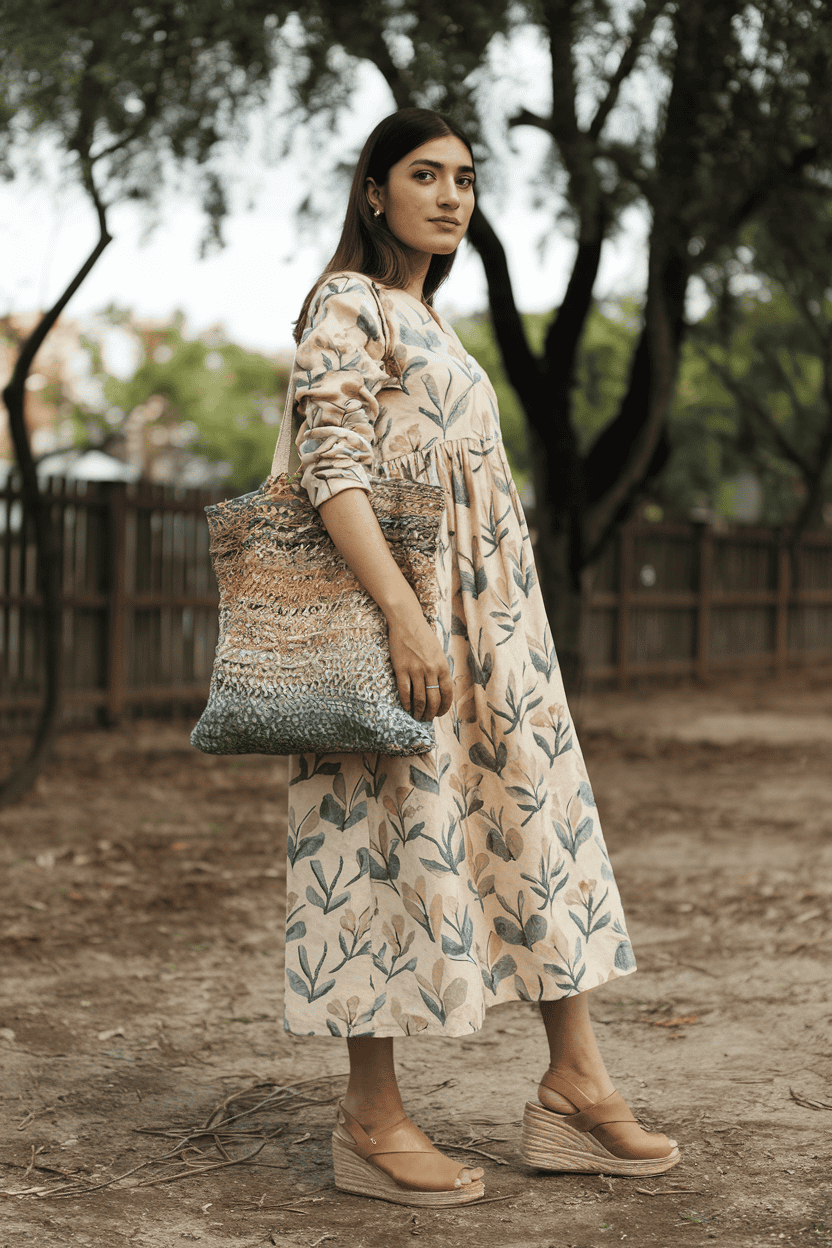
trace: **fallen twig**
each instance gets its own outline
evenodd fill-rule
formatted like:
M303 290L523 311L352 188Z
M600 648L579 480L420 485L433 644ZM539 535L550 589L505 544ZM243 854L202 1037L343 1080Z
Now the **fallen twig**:
M685 1194L703 1194L700 1189L678 1188L655 1190L637 1188L633 1190L640 1194L651 1196L661 1196Z
M195 1166L190 1169L178 1172L169 1176L163 1176L142 1182L138 1186L143 1187L155 1185L161 1183L172 1182L185 1177L192 1177L196 1174L202 1174L212 1171L243 1163L255 1157L269 1141L268 1136L258 1147L250 1153L240 1158L219 1162Z
M493 1203L526 1196L529 1192L522 1190L515 1192L500 1196L490 1197L485 1198L472 1203L472 1204L481 1205L488 1203Z
M18 1131L22 1130L32 1122L37 1117L54 1110L55 1106L48 1106L36 1111L30 1111L18 1125L17 1128Z
M42 1145L36 1148L35 1145L31 1145L31 1157L27 1167L23 1176L24 1179L28 1177L34 1166L36 1156L40 1154L44 1150L44 1146Z
M274 1211L284 1209L288 1207L311 1201L317 1201L323 1199L315 1194L325 1190L330 1190L331 1184L326 1184L314 1189L310 1193L296 1196L286 1201L275 1204L266 1205L261 1202L247 1208L256 1211Z
M328 1104L333 1098L311 1098L297 1089L321 1083L328 1079L342 1079L340 1075L319 1077L288 1085L258 1082L229 1095L212 1110L204 1123L188 1128L172 1130L168 1127L133 1128L137 1132L175 1141L172 1148L133 1167L128 1171L97 1183L90 1184L60 1171L51 1171L69 1180L61 1187L33 1187L4 1195L15 1196L32 1195L52 1197L82 1196L116 1185L149 1167L160 1168L164 1171L135 1184L141 1187L163 1184L233 1166L249 1164L284 1169L289 1162L277 1166L265 1161L254 1161L266 1146L280 1135L285 1127L249 1126L236 1125L240 1119L249 1118L261 1111L276 1108L284 1109L291 1103L294 1111L306 1104ZM257 1145L236 1158L232 1149L245 1141ZM23 1177L27 1177L33 1168L37 1152L33 1147L33 1153ZM20 1124L21 1129L37 1115L33 1111ZM163 1172L178 1162L180 1167L172 1173ZM287 1204L296 1205L304 1198L296 1197ZM214 1155L205 1149L213 1145ZM253 1098L256 1103L246 1105Z
M790 1086L789 1090L791 1099L796 1103L802 1107L818 1110L832 1110L832 1102L813 1100L796 1093Z
M451 1149L459 1152L474 1153L490 1160L499 1165L509 1165L507 1161L491 1154L477 1147L471 1145L442 1140L433 1141L436 1146Z

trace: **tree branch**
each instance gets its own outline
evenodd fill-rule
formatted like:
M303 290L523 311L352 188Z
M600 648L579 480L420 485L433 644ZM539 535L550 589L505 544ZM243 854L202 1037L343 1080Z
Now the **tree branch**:
M753 415L772 440L782 457L797 467L804 479L808 481L813 471L811 463L789 442L770 414L754 396L748 392L732 374L727 366L711 359L710 366L725 388L731 393L741 410Z
M555 137L567 168L571 165L570 152L576 142L581 142L585 137L580 130L577 119L575 71L573 56L573 23L576 0L544 0L541 4L541 23L546 34L550 49L552 104L551 132Z
M521 126L532 126L543 130L551 136L553 133L553 123L551 118L546 118L535 113L525 108L509 119L507 123L509 128L515 128Z
M539 375L539 363L530 348L521 316L516 305L505 251L496 233L480 208L476 206L470 222L468 236L471 243L480 256L486 276L493 329L509 382L521 397L529 391L529 381Z
M817 513L822 497L825 477L832 457L832 367L827 353L823 361L823 378L822 391L827 418L812 459L811 479L807 481L807 496L790 530L789 543L793 561L796 559L797 546L803 533Z
M597 558L616 518L642 487L648 475L673 398L679 354L684 328L683 311L688 269L681 257L661 258L654 244L649 267L644 330L634 357L629 387L616 418L598 438L586 459L586 476L593 493L593 503L587 519L587 563Z
M615 72L609 80L607 92L597 109L588 131L590 137L594 140L598 139L608 116L617 102L621 87L634 68L644 43L661 11L666 7L666 0L648 0L632 27L627 44Z
M598 271L605 234L605 220L601 214L593 239L585 243L579 243L575 260L563 300L547 331L545 342L545 352L550 368L567 365L570 374L573 370L578 346L584 331L585 322L591 306L594 286Z
M21 348L11 377L3 392L16 459L21 478L21 491L24 510L32 519L36 540L38 582L41 598L44 629L44 664L45 684L44 699L29 752L22 764L0 781L0 806L11 803L28 791L37 776L56 729L61 685L62 615L60 596L61 566L59 544L56 539L51 498L41 492L25 422L25 383L32 363L45 338L72 296L87 276L111 239L107 229L105 209L93 180L91 169L85 170L85 184L92 195L99 221L100 236L91 253L54 305L44 314Z

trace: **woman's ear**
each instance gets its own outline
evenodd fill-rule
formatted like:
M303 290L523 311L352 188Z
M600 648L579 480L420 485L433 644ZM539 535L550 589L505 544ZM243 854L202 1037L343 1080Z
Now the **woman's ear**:
M384 208L384 201L383 188L379 188L373 179L368 177L365 184L365 189L369 203L376 217L383 214Z

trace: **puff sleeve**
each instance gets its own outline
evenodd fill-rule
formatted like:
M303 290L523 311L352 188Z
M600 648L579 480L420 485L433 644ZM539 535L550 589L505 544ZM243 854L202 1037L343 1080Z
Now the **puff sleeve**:
M298 348L295 372L295 400L301 424L296 440L300 461L301 481L315 507L345 489L358 487L371 492L369 478L374 460L374 429L379 410L376 394L394 381L384 368L385 334L377 301L366 278L356 274L330 279L323 283L310 306L309 321Z

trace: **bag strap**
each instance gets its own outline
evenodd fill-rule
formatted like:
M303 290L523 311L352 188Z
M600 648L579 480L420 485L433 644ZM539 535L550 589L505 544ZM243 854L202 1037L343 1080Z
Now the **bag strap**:
M289 374L287 394L276 447L273 458L270 476L279 476L287 473L289 469L290 456L293 460L293 468L298 468L300 460L297 450L292 441L293 414L295 389L294 380L294 372L297 353L295 348Z

